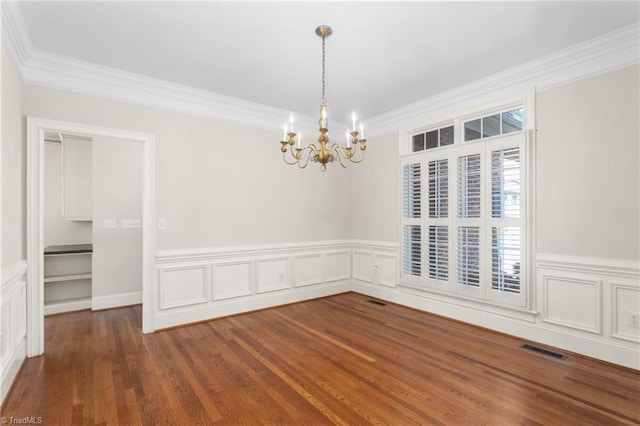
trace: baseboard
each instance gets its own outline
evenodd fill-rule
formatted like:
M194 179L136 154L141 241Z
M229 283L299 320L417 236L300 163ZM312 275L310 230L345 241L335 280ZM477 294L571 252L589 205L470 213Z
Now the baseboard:
M134 305L142 303L142 291L137 292L124 293L102 296L93 296L91 302L91 310L100 310L120 307Z
M640 361L637 348L625 342L617 342L611 339L592 337L572 333L568 331L547 326L543 323L526 321L497 314L491 312L478 310L471 307L446 303L442 301L430 298L426 295L423 297L353 279L353 291L365 295L464 322L524 339L528 341L533 341L633 369L640 370Z

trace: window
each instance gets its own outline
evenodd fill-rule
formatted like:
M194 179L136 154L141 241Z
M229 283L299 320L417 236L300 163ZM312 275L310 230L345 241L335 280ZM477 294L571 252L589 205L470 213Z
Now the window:
M458 140L445 146L441 142L442 129L410 135L411 149L413 154L402 159L403 175L402 262L402 285L507 306L525 307L527 299L525 250L526 236L525 159L526 135L523 131L522 107L459 123L461 129L460 138L468 141L467 129L477 129L480 135L471 144ZM445 149L429 150L437 146ZM423 151L416 155L416 150Z
M479 118L464 122L464 140L468 141L502 135L523 130L523 109L519 108L508 111Z
M413 135L412 138L412 151L416 152L449 145L454 144L454 126L449 126Z

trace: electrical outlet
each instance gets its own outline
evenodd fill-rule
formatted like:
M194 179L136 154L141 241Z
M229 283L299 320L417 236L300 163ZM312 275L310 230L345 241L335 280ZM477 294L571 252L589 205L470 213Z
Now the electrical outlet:
M629 326L632 327L636 328L640 328L640 312L634 311L629 311L628 314Z
M285 275L284 273L280 273L279 276L279 283L284 283L285 281Z
M139 229L141 226L141 220L139 219L122 219L122 221L121 225L122 229Z
M116 229L116 219L105 219L104 222L104 229Z
M167 228L167 222L165 218L159 218L158 221L158 230L166 230Z
M378 277L379 266L381 265L375 264L374 266L373 264L374 270L374 277Z

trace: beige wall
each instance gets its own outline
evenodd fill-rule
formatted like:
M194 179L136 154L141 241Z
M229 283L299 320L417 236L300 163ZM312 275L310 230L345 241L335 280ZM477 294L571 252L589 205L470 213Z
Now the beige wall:
M351 228L348 237L357 239L393 242L399 241L399 205L400 199L398 137L397 132L371 138L367 141L367 155L365 160L360 164L350 169L350 210Z
M537 252L542 253L621 259L640 259L639 225L640 221L639 197L640 193L639 156L640 137L639 128L640 106L639 91L639 66L632 66L539 92L537 98L537 191L535 204L537 211Z
M1 123L2 151L1 155L2 163L2 268L10 267L26 258L26 213L25 183L26 147L23 135L22 104L22 93L23 85L10 59L2 47L1 84L1 92L2 112Z
M268 130L201 117L192 116L31 85L24 85L23 114L155 134L155 188L157 217L166 218L168 230L157 232L156 249L171 249L297 242L339 239L349 235L349 191L343 190L348 171L333 163L325 174L313 163L304 171L282 163L279 147L280 131Z
M95 137L93 141L93 245L92 268L92 296L94 297L142 291L142 229L122 229L122 219L142 219L143 172L142 167L144 160L143 146L141 142ZM104 223L105 219L116 219L117 229L105 229Z

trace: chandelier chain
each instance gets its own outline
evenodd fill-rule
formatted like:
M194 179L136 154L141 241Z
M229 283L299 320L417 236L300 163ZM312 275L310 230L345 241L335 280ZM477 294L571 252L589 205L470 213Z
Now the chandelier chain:
M322 39L322 105L326 105L325 88L325 38L327 38L323 36Z

